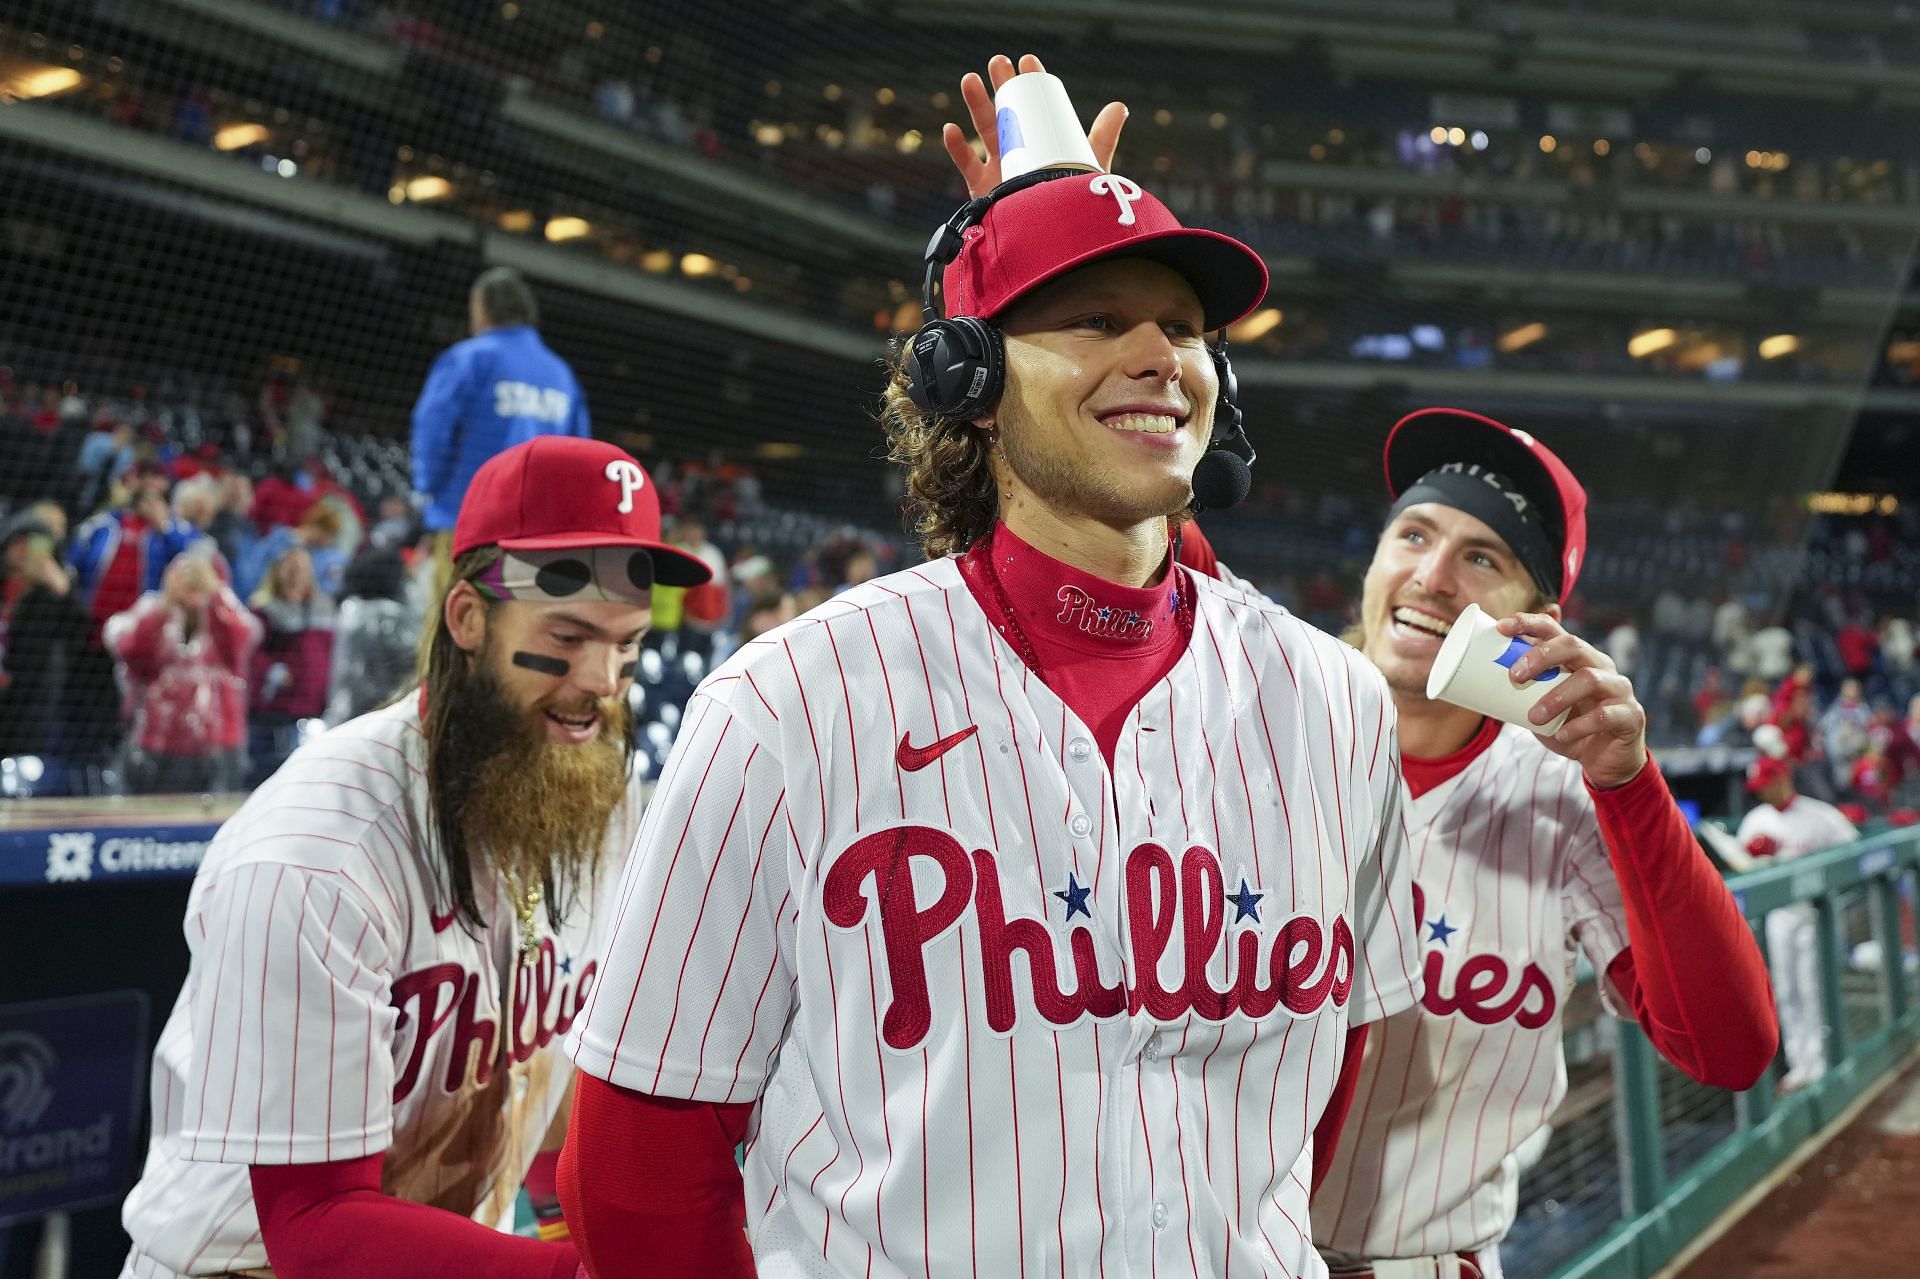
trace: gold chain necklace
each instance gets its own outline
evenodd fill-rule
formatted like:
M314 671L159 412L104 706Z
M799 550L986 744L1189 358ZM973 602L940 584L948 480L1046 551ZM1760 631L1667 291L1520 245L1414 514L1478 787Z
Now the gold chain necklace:
M531 960L539 950L536 923L536 913L543 899L542 885L537 881L528 886L523 893L516 875L510 871L505 873L509 896L520 926L520 952L526 958Z

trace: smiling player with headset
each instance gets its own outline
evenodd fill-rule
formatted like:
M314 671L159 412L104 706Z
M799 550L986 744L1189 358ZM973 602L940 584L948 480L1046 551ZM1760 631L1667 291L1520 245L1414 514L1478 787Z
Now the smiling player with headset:
M563 1200L586 1266L597 1276L1113 1273L1322 1275L1308 1226L1309 1136L1332 1093L1350 1028L1409 1008L1419 997L1391 705L1376 672L1336 640L1171 562L1166 522L1194 501L1203 454L1249 460L1221 354L1204 337L1255 308L1267 283L1258 255L1223 235L1187 228L1129 178L1099 172L1082 135L955 216L929 246L929 324L900 351L883 414L932 563L864 584L745 647L697 690L632 855L604 971L568 1046L583 1075L560 1177Z
M1550 1118L1566 1089L1560 1025L1580 951L1592 960L1608 1010L1637 1020L1660 1052L1694 1079L1732 1089L1750 1086L1771 1060L1779 1039L1760 953L1736 905L1694 839L1645 747L1645 718L1629 684L1596 649L1560 626L1559 611L1586 557L1585 491L1559 458L1531 435L1470 411L1430 408L1408 415L1390 432L1384 457L1392 509L1368 572L1356 641L1385 675L1398 713L1426 990L1420 1005L1382 1021L1358 1053L1352 1116L1336 1149L1317 1148L1313 1231L1337 1277L1387 1279L1498 1279L1500 1241L1514 1221L1517 1147ZM1429 696L1429 678L1444 638L1470 603L1501 619L1515 684L1562 674L1527 722L1506 724ZM957 126L947 125L946 146L972 191L993 181L996 149L977 159ZM961 86L982 139L994 136L985 85L970 75ZM1102 111L1094 130L1109 158L1126 113L1117 102ZM1014 76L1013 63L1000 56L988 68L997 89ZM1343 1102L1338 1097L1319 1136L1331 1139ZM1542 728L1564 712L1566 723L1550 735ZM1020 70L1042 69L1030 54Z

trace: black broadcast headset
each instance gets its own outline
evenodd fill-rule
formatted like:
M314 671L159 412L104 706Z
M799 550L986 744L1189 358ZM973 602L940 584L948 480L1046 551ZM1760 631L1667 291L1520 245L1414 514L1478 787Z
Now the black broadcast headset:
M994 323L972 316L945 317L938 294L943 271L960 254L964 230L981 222L990 208L1001 199L1046 180L1083 175L1083 170L1055 168L1024 173L967 202L933 234L926 249L922 296L924 324L910 341L904 362L909 397L924 413L954 421L970 421L991 413L999 400L1005 384L1005 337ZM1237 398L1237 382L1225 350L1224 332L1208 348L1217 373L1218 392L1213 421L1214 438L1194 471L1192 511L1232 507L1248 495L1256 453L1246 435Z

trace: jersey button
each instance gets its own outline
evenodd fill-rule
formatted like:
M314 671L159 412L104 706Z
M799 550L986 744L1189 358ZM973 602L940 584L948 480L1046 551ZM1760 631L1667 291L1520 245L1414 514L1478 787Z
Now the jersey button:
M1151 1220L1156 1230L1164 1229L1168 1222L1168 1212L1165 1204L1161 1202L1156 1202L1153 1208Z
M1092 829L1092 822L1085 813L1077 813L1071 819L1069 825L1072 832L1076 837L1086 837Z
M1142 1056L1149 1061L1156 1061L1160 1054L1160 1037L1158 1031L1148 1038L1142 1048Z
M1085 738L1076 737L1068 744L1068 752L1071 759L1076 762L1085 762L1092 754L1092 744Z

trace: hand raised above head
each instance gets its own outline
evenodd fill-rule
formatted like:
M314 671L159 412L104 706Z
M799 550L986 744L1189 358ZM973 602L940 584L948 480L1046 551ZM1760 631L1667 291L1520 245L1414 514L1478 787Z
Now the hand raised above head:
M993 96L1014 75L1046 71L1038 55L1023 54L1016 69L1013 60L1003 54L995 54L988 63L988 80L970 71L961 80L961 91L977 140L986 153L983 160L958 124L944 123L941 137L950 157L966 183L970 197L978 197L992 190L1002 181L997 122ZM1095 158L1104 169L1111 169L1112 158L1129 112L1125 105L1117 101L1108 103L1097 115L1088 136Z

